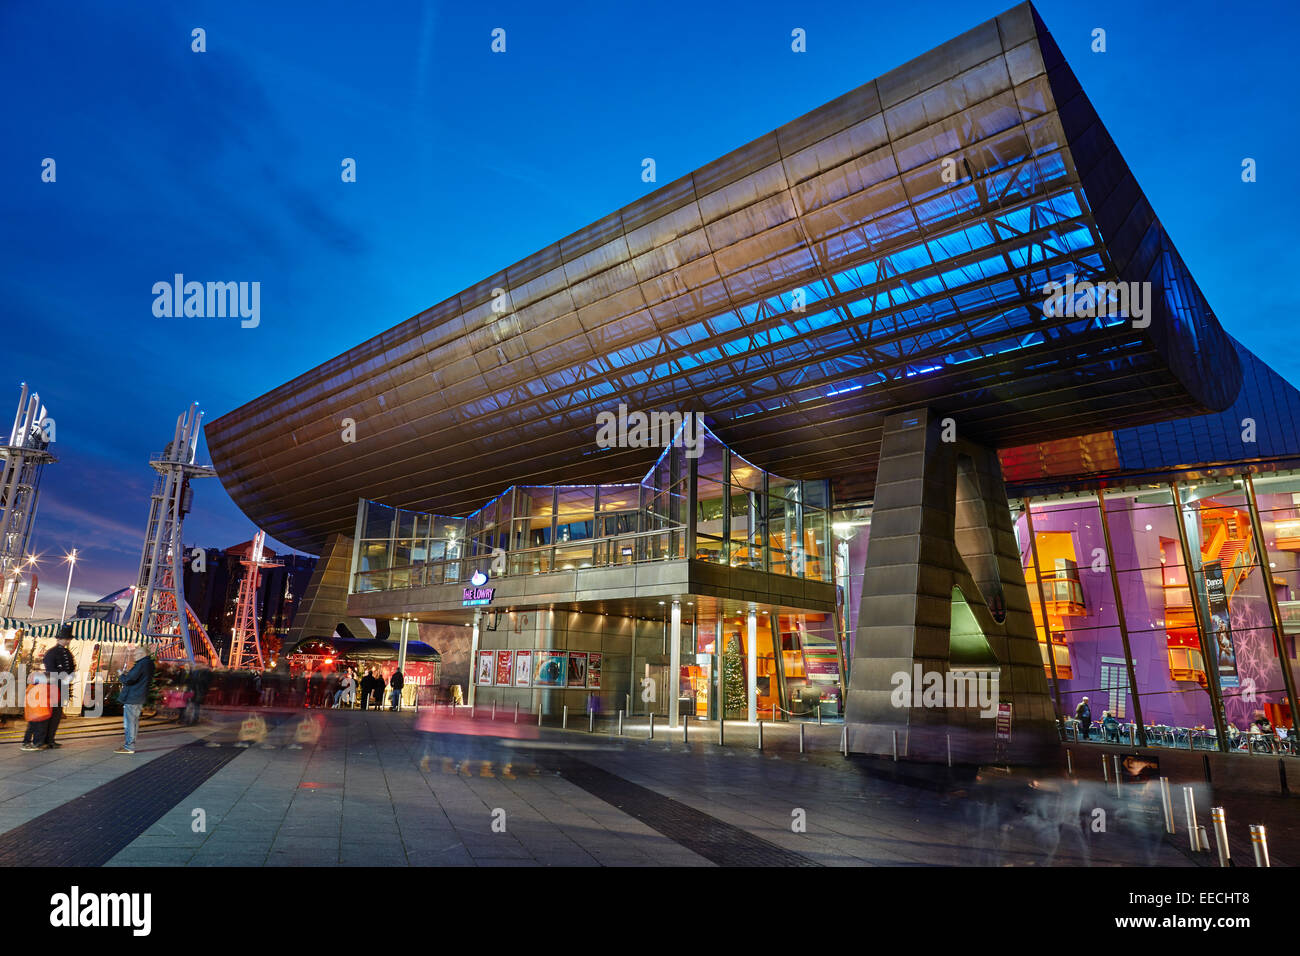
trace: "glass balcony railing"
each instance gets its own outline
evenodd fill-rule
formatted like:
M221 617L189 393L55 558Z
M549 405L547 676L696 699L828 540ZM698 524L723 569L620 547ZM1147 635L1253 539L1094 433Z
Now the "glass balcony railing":
M357 593L452 584L468 584L477 570L491 577L516 576L612 566L685 558L685 528L677 527L663 530L630 534L508 551L501 560L487 555L415 563L402 567L359 571L355 577L353 592Z

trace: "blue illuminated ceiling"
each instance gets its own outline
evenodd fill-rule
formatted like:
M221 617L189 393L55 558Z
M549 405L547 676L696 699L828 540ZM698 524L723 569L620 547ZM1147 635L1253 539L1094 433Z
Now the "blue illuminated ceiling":
M278 539L314 552L331 532L351 533L358 497L439 513L467 514L508 484L623 480L641 474L654 454L638 449L595 450L595 415L623 403L634 409L701 412L721 438L765 468L796 477L832 477L843 496L871 493L884 414L926 405L952 416L965 436L1002 447L1219 410L1234 400L1241 377L1234 350L1032 7L1026 3L554 244L207 426L208 444L226 488L247 514ZM1043 286L1068 278L1152 283L1152 306L1145 325L1126 316L1045 315ZM338 422L353 418L363 439L343 445Z

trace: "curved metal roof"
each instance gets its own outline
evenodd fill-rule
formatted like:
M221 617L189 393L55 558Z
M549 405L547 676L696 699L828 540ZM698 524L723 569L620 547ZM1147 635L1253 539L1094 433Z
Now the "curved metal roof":
M619 210L207 425L207 442L224 485L241 508L269 534L303 551L318 552L330 532L351 533L359 496L443 514L467 514L508 484L611 481L642 473L657 452L595 448L595 415L625 402L631 409L702 412L715 433L759 465L792 477L834 477L842 495L871 493L884 414L927 405L952 416L964 435L995 446L1019 445L1223 409L1235 398L1241 379L1235 352L1033 8L1026 3ZM1120 317L1046 316L1043 287L1070 275L1100 281L1152 283L1147 325ZM357 442L341 441L343 418L357 421Z

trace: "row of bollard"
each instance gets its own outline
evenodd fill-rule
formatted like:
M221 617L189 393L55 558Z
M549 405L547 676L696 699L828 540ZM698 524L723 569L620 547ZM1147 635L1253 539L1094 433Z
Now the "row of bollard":
M807 753L806 732L807 723L799 722L799 754ZM650 713L646 739L655 740L656 714ZM848 757L846 726L841 732L839 751L843 756ZM688 743L691 715L684 715L682 728L683 734L683 743ZM758 751L764 751L764 721L758 720ZM718 746L725 746L725 718L718 722ZM624 710L617 711L617 736L623 736ZM588 708L588 733L594 733L595 708ZM561 729L568 729L568 705L562 706ZM518 725L520 710L518 701L514 703L513 723ZM497 702L493 701L491 711L491 721L497 721ZM543 727L544 713L540 708L537 714L538 727ZM469 706L471 720L476 719L476 704ZM951 743L949 738L948 747L948 765L952 766ZM897 760L897 732L894 736L894 759ZM824 726L820 710L817 715L818 726Z

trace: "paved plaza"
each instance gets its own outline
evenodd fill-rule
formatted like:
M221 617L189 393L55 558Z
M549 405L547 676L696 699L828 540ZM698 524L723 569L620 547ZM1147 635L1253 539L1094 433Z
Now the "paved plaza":
M197 728L152 724L134 757L115 754L111 726L69 723L61 750L26 754L14 743L0 744L0 857L5 862L124 866L595 866L1042 865L1199 866L1177 839L1165 839L1150 788L1133 787L1119 796L1099 782L1035 779L1029 774L985 770L958 781L897 780L838 754L839 727L807 727L808 754L799 754L794 727L769 727L760 754L754 727L728 726L726 747L716 745L716 727L694 726L688 743L660 726L650 741L645 720L627 721L621 738L613 725L562 731L499 719L438 718L439 733L422 733L410 712L275 712L248 723L239 712L211 713ZM1293 817L1288 800L1277 799L1276 813ZM1249 865L1248 850L1234 841L1234 855ZM1285 853L1275 847L1274 865L1285 865Z

